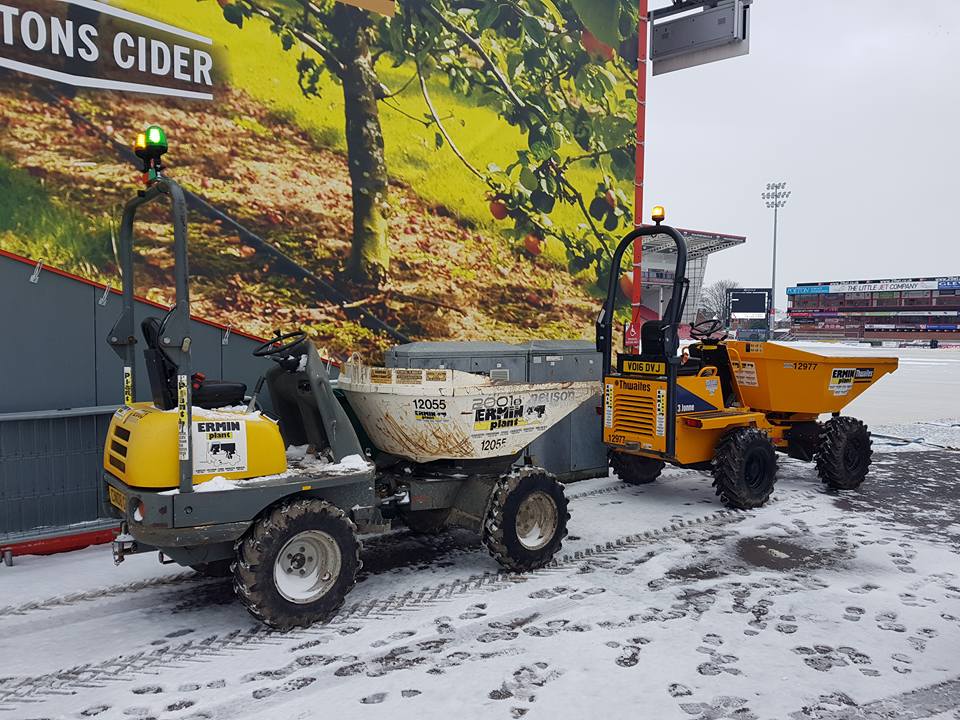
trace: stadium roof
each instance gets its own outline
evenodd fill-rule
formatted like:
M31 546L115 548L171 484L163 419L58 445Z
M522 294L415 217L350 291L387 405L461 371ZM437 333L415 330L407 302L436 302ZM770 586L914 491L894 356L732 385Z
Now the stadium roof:
M724 234L678 228L686 240L688 248L688 259L693 259L705 256L746 243L747 237L741 236ZM643 243L643 253L676 254L676 248L672 239L664 234L647 237Z

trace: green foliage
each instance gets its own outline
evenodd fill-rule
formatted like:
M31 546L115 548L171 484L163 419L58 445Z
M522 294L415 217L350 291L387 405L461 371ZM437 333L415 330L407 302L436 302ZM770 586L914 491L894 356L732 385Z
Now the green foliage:
M421 78L425 113L409 116L433 132L431 146L438 152L452 151L465 169L484 180L490 196L506 205L511 226L503 235L518 241L528 234L559 239L565 249L570 270L577 273L592 266L599 278L616 239L631 223L628 200L617 187L632 183L634 170L636 100L632 62L617 55L616 49L630 46L637 22L635 3L630 0L482 0L469 4L448 0L405 0L394 18L377 17L367 31L372 50L390 60L395 68L414 67ZM294 60L304 96L320 95L323 74L340 75L332 4L297 3L280 12L255 0L238 0L225 8L225 18L236 25L256 14L268 18L284 49L300 52ZM504 168L489 163L489 158L463 156L448 118L437 111L428 90L437 78L444 78L451 92L497 113L503 122L523 133L527 141ZM571 178L573 170L585 167L597 174L598 197L586 198ZM565 207L577 211L580 222L558 224L554 218ZM617 199L604 210L596 201L600 197ZM386 103L392 95L387 88L378 88Z
M45 191L40 183L26 172L15 168L4 159L0 159L0 245L14 252L54 265L76 268L92 279L100 278L106 267L113 262L109 222L107 218L91 219L60 204Z

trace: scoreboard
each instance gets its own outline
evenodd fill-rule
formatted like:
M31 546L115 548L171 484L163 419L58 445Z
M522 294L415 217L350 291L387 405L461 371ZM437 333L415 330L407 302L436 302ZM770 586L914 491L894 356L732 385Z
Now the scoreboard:
M728 290L728 315L731 320L758 320L767 318L771 309L772 290L768 288L733 288Z

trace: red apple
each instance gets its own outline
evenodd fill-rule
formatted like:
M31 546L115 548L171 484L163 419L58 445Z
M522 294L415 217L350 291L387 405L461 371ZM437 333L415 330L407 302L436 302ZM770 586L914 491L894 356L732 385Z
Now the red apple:
M524 245L527 252L534 257L539 256L542 252L542 239L535 234L531 233L524 238Z
M584 29L581 34L581 45L590 55L602 58L607 61L611 61L614 56L614 49L598 39L588 30Z
M497 220L503 220L507 218L508 214L508 208L505 203L497 199L495 199L490 202L489 208L492 216Z

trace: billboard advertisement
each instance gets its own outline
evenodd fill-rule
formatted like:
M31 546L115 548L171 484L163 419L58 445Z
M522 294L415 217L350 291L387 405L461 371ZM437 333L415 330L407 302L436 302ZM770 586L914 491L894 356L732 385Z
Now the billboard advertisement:
M960 277L942 277L936 278L889 280L838 282L826 284L797 286L786 289L788 295L831 294L869 292L891 292L960 289Z
M636 141L637 5L626 0L541 0L405 3L382 0L306 3L283 0L174 0L161 4L130 0L6 0L0 7L0 249L117 288L120 282L115 246L122 205L143 186L131 143L150 124L162 126L169 140L165 172L188 190L193 310L197 314L259 336L301 327L332 353L372 356L403 340L573 338L591 336L598 288L607 281L612 247L632 226ZM171 233L162 207L146 211L137 236L137 291L156 302L173 303Z

